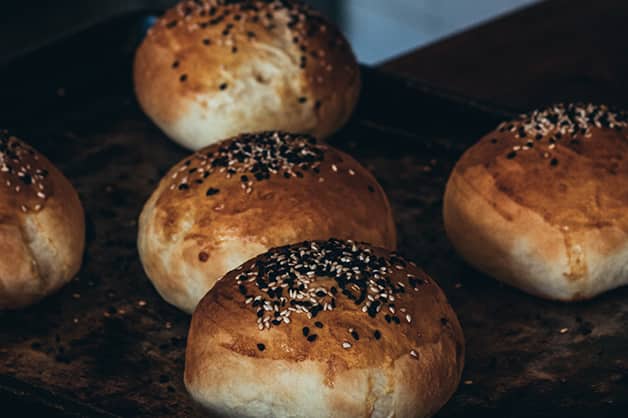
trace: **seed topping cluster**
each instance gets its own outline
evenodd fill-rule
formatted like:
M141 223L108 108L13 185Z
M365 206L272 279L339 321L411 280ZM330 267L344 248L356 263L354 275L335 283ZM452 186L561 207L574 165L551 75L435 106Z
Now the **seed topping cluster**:
M423 286L429 285L429 281L406 272L404 280L393 279L393 272L405 271L410 263L396 254L385 257L375 255L369 246L353 242L333 239L326 241L306 242L297 245L275 248L257 260L254 264L238 272L234 284L243 298L243 302L256 312L258 329L262 331L281 326L289 326L294 315L305 315L313 324L302 329L302 336L313 344L318 338L317 330L325 328L325 313L335 310L339 299L347 299L358 307L367 316L371 318L375 327L396 327L410 324L413 319L407 310L405 293L420 291ZM366 336L355 326L343 331L347 338L340 343L343 349L350 349L363 341L365 336L374 341L380 340L383 336L379 329L369 330Z
M520 115L518 119L500 124L497 129L500 133L510 132L515 134L515 139L520 142L513 146L506 155L509 160L517 157L518 153L541 147L543 157L547 159L551 167L556 167L560 161L551 154L560 142L564 145L576 146L592 137L592 128L621 130L628 128L628 116L625 112L615 111L604 105L575 103L573 104L559 104L540 110L536 110L528 114ZM494 138L490 141L495 144L499 142L498 138Z
M49 191L45 181L49 173L38 162L40 157L36 151L17 138L10 135L5 129L0 132L0 178L5 187L11 190L16 196L21 197L20 202L20 208L23 212L36 211L40 211L49 195ZM25 203L34 200L33 204Z
M243 134L231 140L226 141L215 151L205 152L201 151L196 153L171 174L172 183L168 189L173 190L186 191L196 187L201 187L206 182L210 182L212 174L220 173L228 178L239 176L241 187L246 193L251 193L255 182L264 181L270 179L271 175L280 175L287 179L298 178L303 178L305 172L310 171L320 174L320 166L325 156L326 146L319 144L314 137L302 134L293 134L278 132L264 132L257 134ZM220 190L210 185L205 185L207 197L219 194Z

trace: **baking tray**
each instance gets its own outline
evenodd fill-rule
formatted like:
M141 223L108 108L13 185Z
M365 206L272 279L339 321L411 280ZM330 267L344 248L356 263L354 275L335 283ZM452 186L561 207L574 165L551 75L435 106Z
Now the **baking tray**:
M0 123L37 147L56 163L76 186L86 209L88 228L84 265L76 278L58 293L26 311L0 313L0 400L4 407L20 408L20 415L60 416L193 417L201 412L188 398L181 379L189 317L162 301L142 271L136 248L137 220L143 204L168 168L189 153L167 139L141 112L133 95L131 77L132 53L145 28L146 14L122 17L94 28L58 46L48 48L3 69L0 77L3 99L0 104ZM442 197L448 174L464 149L512 113L436 91L419 82L400 79L364 67L364 88L359 108L348 126L330 141L372 169L390 197L396 215L400 253L416 261L440 283L458 314L467 340L466 368L459 390L440 413L439 417L556 417L625 416L628 404L628 289L619 289L590 302L571 304L545 302L499 284L467 267L456 255L444 235L441 216Z

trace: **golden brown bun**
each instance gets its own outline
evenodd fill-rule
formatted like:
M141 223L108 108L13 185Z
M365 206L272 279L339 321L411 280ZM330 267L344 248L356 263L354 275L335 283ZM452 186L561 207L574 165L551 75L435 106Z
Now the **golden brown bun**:
M254 135L243 135L206 148L175 165L164 178L145 206L140 218L138 246L144 269L164 299L190 314L200 300L220 277L245 261L273 247L311 239L327 239L335 236L346 239L353 238L391 249L396 247L396 232L391 209L385 193L371 174L350 156L327 145L317 143L312 136L267 132Z
M460 254L471 264L487 274L537 296L564 301L587 299L628 282L628 119L625 113L613 112L604 106L584 105L558 105L503 124L466 152L456 166L447 186L444 202L444 219L448 236Z
M326 138L342 126L349 118L358 99L360 84L359 68L350 46L336 27L310 8L295 0L271 1L245 1L206 0L202 1L183 1L168 11L150 31L136 53L134 69L135 90L140 104L148 116L172 139L187 148L195 150L241 133L274 130L311 133L319 138Z
M80 266L84 247L84 214L76 191L64 176L42 155L20 140L3 131L0 134L0 310L21 308L33 304L68 282L77 272Z
M219 416L236 417L426 417L432 415L445 404L457 387L464 364L464 338L457 318L439 286L414 264L389 251L349 241L330 240L303 243L271 250L227 274L202 300L194 313L187 341L185 372L185 385L193 398Z

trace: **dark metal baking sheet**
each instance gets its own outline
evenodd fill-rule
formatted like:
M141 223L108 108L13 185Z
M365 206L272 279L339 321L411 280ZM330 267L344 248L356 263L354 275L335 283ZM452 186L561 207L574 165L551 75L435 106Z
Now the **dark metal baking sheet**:
M136 248L137 219L142 205L167 169L188 153L171 142L141 113L134 99L130 77L131 56L142 17L135 15L96 29L76 42L72 50L52 49L8 69L0 78L5 99L0 104L0 122L37 147L62 169L78 189L88 216L87 248L82 271L67 287L38 305L24 311L0 313L0 399L7 403L47 410L49 416L193 416L201 413L188 398L182 383L185 341L190 318L160 300L141 269ZM625 416L628 399L628 289L620 289L587 303L561 304L542 301L501 285L473 271L458 258L444 236L441 215L442 196L447 176L461 152L510 113L432 90L422 84L395 78L364 68L364 91L359 108L348 127L331 140L373 170L392 200L399 229L399 252L421 264L442 286L460 317L467 341L467 364L459 390L438 416L442 417Z

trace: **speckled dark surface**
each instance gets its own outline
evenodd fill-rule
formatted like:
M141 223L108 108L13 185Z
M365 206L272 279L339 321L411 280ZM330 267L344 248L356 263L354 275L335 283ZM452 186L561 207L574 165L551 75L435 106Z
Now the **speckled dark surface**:
M75 87L61 83L40 91L45 97L32 98L26 89L18 92L22 102L1 106L9 127L56 162L77 187L88 214L88 239L84 265L78 277L57 294L25 312L0 313L0 397L32 404L41 401L63 415L194 416L201 412L190 402L182 383L185 341L189 318L161 300L143 273L136 251L137 218L143 203L165 171L187 153L170 142L138 111L127 74L129 62L125 59L95 85L83 81ZM483 133L492 129L503 115L442 96L418 86L367 71L361 107L349 127L331 141L372 169L386 190L395 208L402 254L416 261L441 284L459 315L467 341L467 366L459 389L439 417L625 416L628 403L628 288L617 290L590 302L568 305L541 301L499 284L471 270L455 255L443 232L441 213L442 196L447 176L460 153Z

